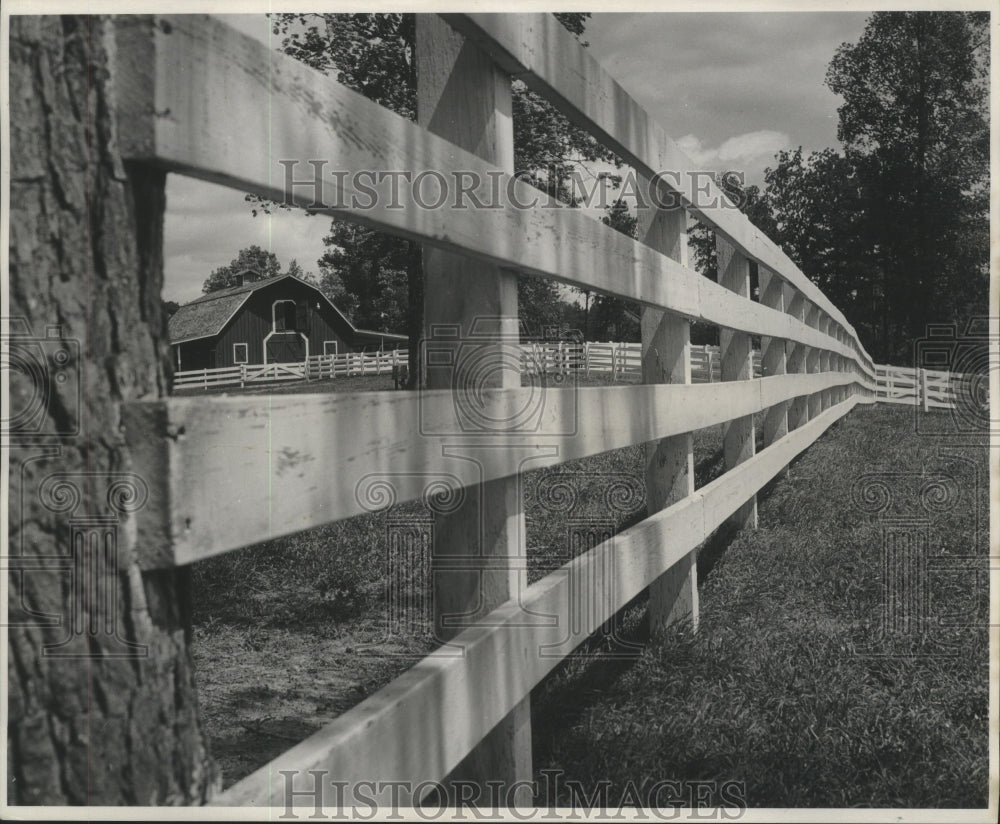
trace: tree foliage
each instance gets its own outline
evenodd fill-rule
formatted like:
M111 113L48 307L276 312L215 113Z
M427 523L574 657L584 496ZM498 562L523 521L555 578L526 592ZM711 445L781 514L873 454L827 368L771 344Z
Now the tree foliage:
M215 269L203 283L202 292L206 294L232 286L232 280L233 276L245 270L250 270L244 280L248 282L275 277L281 273L281 264L275 254L256 245L251 246L240 250L235 258L227 265Z
M335 76L338 81L410 120L416 120L416 26L414 14L277 14L272 16L274 34L282 36L282 50L312 67ZM334 218L325 242L328 249L319 262L321 288L344 305L356 323L377 328L407 329L414 340L422 333L422 274L419 245ZM519 81L512 81L515 170L524 180L568 205L576 205L571 183L582 164L598 161L617 163L616 157ZM554 283L523 277L518 282L520 318L532 333L563 318L566 306L560 288ZM559 13L555 15L578 39L583 34L589 13Z
M777 243L847 316L878 361L909 363L915 340L924 335L929 323L953 323L963 327L966 316L985 313L988 275L988 17L980 13L944 12L873 13L858 43L841 45L830 64L825 82L844 101L839 110L838 135L844 150L827 149L804 156L801 148L780 152L765 173L765 190L739 186L735 179L720 175L716 182L751 220ZM714 233L701 223L690 233L694 266L706 276L716 278Z
M252 245L239 251L237 255L228 265L215 269L203 283L202 292L207 294L234 286L233 276L243 273L243 282L248 283L275 277L283 274L295 276L307 282L318 285L313 274L305 272L295 258L291 261L286 271L282 272L281 263L275 254L256 245Z
M721 192L728 198L731 208L738 209L744 213L751 222L766 234L773 237L775 229L775 223L768 196L755 185L745 186L741 176L730 172L715 175L715 182ZM694 268L703 275L713 280L717 280L717 260L715 232L704 222L696 222L689 232L689 247Z
M641 308L637 303L605 295L594 295L591 303L589 293L584 294L590 308L585 317L584 328L585 335L592 340L640 341ZM634 239L637 234L637 220L623 200L619 198L609 206L601 220L606 225Z
M858 43L841 45L829 67L826 84L845 101L839 109L838 135L844 146L844 159L866 223L862 228L868 267L868 281L858 284L876 303L868 334L876 338L881 358L907 360L914 340L924 334L930 322L953 322L968 314L985 312L988 270L988 182L989 138L988 113L988 14L957 12L885 12L872 15Z

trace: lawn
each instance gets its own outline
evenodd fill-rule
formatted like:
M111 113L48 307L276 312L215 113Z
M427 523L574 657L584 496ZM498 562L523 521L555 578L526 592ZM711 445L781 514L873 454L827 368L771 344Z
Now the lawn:
M570 660L534 693L535 770L557 769L586 786L609 779L613 799L631 782L714 780L742 782L750 807L985 807L988 781L988 470L985 443L963 448L946 438L916 435L912 410L882 406L858 409L820 438L759 501L760 528L734 537L700 586L701 618L698 633L680 632L649 642L640 612L630 623L631 639L644 645L631 664ZM927 536L929 595L924 625L885 633L882 554L884 531ZM883 520L860 507L851 487L878 474L893 501ZM538 802L569 804L566 795ZM949 413L932 413L946 426Z
M536 688L532 696L535 770L558 769L589 786L604 778L620 789L628 781L713 779L743 781L750 806L982 806L986 800L987 691L986 600L969 569L986 568L988 538L986 449L915 434L911 409L862 406L828 432L761 497L758 531L712 539L700 555L701 627L694 637L684 630L650 640L641 597L618 618L618 656L583 654L614 650L616 641L594 641ZM425 566L418 557L404 569L389 564L387 546L392 523L427 524L421 505L407 503L386 514L355 518L195 564L195 648L201 708L227 787L385 684L433 647L428 631ZM574 552L570 529L620 530L645 516L640 446L531 473L524 478L529 578L535 580ZM921 470L950 476L960 495L946 507L939 502L928 527L931 557L955 556L952 570L934 567L928 624L915 636L881 638L883 524L852 501L853 482L868 472L887 473L898 497L919 491ZM721 427L695 433L697 484L702 485L721 471ZM409 590L408 609L389 623L383 585L391 573ZM574 507L553 507L552 489L569 484L574 492ZM941 627L940 615L957 613L969 627ZM539 804L568 799L538 797Z

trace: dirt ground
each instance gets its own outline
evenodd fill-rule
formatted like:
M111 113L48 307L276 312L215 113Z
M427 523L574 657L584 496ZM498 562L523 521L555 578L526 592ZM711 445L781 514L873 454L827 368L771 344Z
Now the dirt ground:
M416 636L388 639L374 621L356 621L318 629L314 626L299 628L245 628L222 624L196 626L194 649L201 711L212 736L212 752L222 771L224 788L249 774L301 741L395 678L431 650L431 644Z

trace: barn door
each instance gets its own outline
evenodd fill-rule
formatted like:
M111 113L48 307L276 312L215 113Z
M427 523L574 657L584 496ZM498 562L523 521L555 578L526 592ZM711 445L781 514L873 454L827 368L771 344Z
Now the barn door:
M305 359L305 343L298 333L285 333L272 336L267 342L267 363L288 363L293 362L302 363Z

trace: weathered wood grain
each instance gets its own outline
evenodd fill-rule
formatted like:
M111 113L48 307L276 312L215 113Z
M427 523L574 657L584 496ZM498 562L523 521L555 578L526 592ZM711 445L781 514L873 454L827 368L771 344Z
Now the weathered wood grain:
M435 514L431 559L434 639L444 642L519 593L521 571L516 566L526 552L525 522L519 478L506 476L466 487L465 501L452 511ZM512 175L515 170L511 80L490 59L435 15L417 15L416 30L418 124ZM461 389L469 401L482 389L521 386L517 272L426 245L423 251L424 281L424 339L431 340L446 323L457 335L455 350L464 342L474 341L479 367L472 382ZM530 699L525 695L444 780L445 793L453 804L458 800L456 781L474 782L484 789L493 781L506 789L521 786L508 800L515 806L530 806L532 798L524 789L532 777L532 753ZM448 389L456 380L459 364L457 356L451 369L425 368L427 389ZM453 444L454 453L478 462L484 449ZM504 442L502 430L494 439Z
M775 276L766 267L758 266L758 278L761 303L779 311L785 311L794 293L793 288ZM789 345L786 341L769 337L762 337L761 346L762 373L767 376L787 374L787 350ZM783 437L788 431L788 402L782 402L765 410L762 431L762 440L765 447Z
M428 488L457 488L622 447L679 434L754 413L783 400L817 391L829 382L852 382L853 375L784 375L731 383L547 389L541 396L536 388L484 390L482 397L484 416L523 420L526 426L505 438L515 448L484 451L479 465L457 457L444 446L482 434L482 430L468 429L451 390L258 397L177 398L124 405L125 434L137 469L156 491L145 508L136 515L140 561L146 569L184 564L257 542L421 497ZM338 483L330 483L330 467L337 467ZM525 463L524 450L530 450L533 459Z
M642 357L642 380L648 384L688 384L692 383L690 325L688 320L648 307L643 310L641 319ZM693 432L645 443L645 480L647 512L652 514L692 494L694 490ZM649 616L651 631L658 632L681 619L689 619L695 631L698 623L697 550L694 550L650 585L649 593ZM685 210L639 209L638 214L638 237L645 243L686 266L688 261L687 228L688 217Z
M719 331L722 368L721 381L745 381L753 378L753 355L750 335L724 329ZM721 235L716 235L716 243L719 284L748 301L750 297L750 282L749 259ZM725 466L728 470L750 459L755 453L756 448L753 415L735 417L726 424L723 439L723 450ZM737 528L757 528L757 498L754 496L734 513L730 523Z

